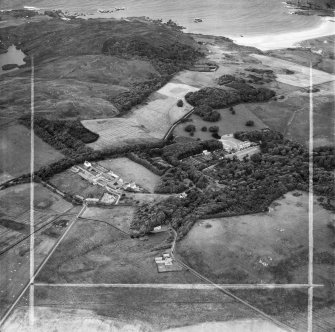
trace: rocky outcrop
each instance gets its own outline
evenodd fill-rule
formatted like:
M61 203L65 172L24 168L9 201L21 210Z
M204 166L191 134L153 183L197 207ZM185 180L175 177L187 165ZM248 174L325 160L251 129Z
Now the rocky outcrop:
M335 8L335 0L289 0L291 1L287 1L287 4L299 7L303 9L322 10L334 10Z

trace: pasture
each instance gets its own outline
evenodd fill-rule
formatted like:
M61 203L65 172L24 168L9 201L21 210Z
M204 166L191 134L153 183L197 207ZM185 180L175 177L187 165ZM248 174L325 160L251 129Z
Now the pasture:
M237 131L246 131L257 130L268 127L267 125L261 121L258 117L251 112L246 104L239 104L241 105L234 106L235 114L231 113L228 108L219 110L218 111L221 115L220 120L216 122L212 122L204 121L200 116L193 114L188 118L192 121L179 124L174 131L174 135L178 137L192 137L190 138L205 140L212 139L212 133L208 129L212 126L219 126L219 135L231 134ZM196 127L196 131L194 132L194 136L190 136L190 133L185 131L185 127L190 124L192 124ZM249 120L254 121L254 126L250 127L245 126L245 123ZM204 127L206 127L206 131L200 130Z
M289 192L285 197L273 202L268 213L264 213L251 215L203 220L199 221L188 234L178 245L178 253L193 267L216 282L227 283L307 283L308 249L308 195L304 193L295 193ZM325 284L325 288L314 291L317 296L329 300L329 290L335 258L332 247L334 242L334 236L326 225L332 218L332 213L322 208L315 200L314 205L314 282Z
M157 289L93 287L55 287L35 286L35 311L39 324L36 328L35 332L42 332L55 329L60 332L72 330L89 331L97 329L102 332L145 332L169 332L169 329L191 324L204 324L209 321L224 322L245 319L253 319L257 320L259 316L241 304L216 290L209 290ZM14 330L27 331L28 321L27 307L23 306L17 309L9 319L4 328L3 332L8 332Z
M154 257L165 251L163 249L159 249L168 236L167 232L163 232L151 235L143 239L131 239L130 236L116 229L112 225L107 222L85 219L79 219L73 227L68 235L54 253L37 278L37 282L50 283L120 283L193 283L198 282L197 278L189 272L185 270L173 273L158 273Z
M15 124L0 128L0 181L4 182L13 178L30 172L30 160L31 156L30 135L30 131L22 125ZM56 161L64 157L62 154L40 139L39 137L35 136L34 139L35 151L34 166L36 170L41 167Z
M10 246L28 235L30 230L30 184L23 184L21 185L13 186L0 191L0 237L1 235L0 251L6 250ZM72 207L72 205L39 184L33 184L35 197L34 200L34 224L36 228L42 226L60 214L64 213Z
M251 55L265 65L278 70L289 70L293 72L292 74L283 74L277 73L276 81L286 84L298 87L310 87L310 72L311 72L313 85L316 85L328 82L335 81L335 75L324 72L319 70L313 69L310 71L310 67L300 65L293 62L273 57L256 54Z
M90 207L86 209L82 216L82 219L93 219L97 221L101 221L103 223L107 223L118 228L127 233L129 232L129 228L133 217L135 213L136 208L131 206L114 206L109 209L100 208L96 207Z
M288 94L285 99L276 101L271 101L267 103L259 103L245 104L245 107L262 121L270 128L281 132L288 138L299 142L303 144L308 144L309 132L309 95L304 91L293 91ZM313 94L314 138L314 146L329 145L334 145L334 134L333 130L335 122L334 105L334 98L331 91L334 87L334 83L327 83L319 86L321 91Z

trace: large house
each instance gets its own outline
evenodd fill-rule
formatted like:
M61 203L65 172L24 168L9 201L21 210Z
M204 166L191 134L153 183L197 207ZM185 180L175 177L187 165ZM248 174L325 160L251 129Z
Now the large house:
M228 135L223 135L220 140L223 146L223 149L228 152L238 151L246 148L250 147L252 143L248 141L241 141L237 139L234 138L233 134L226 134Z

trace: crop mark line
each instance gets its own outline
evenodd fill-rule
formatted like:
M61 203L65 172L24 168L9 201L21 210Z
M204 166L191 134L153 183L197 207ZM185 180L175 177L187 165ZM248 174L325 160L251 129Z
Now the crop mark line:
M30 287L34 282L35 279L45 265L48 261L56 249L68 233L78 219L85 210L87 206L85 205L84 204L78 215L76 215L67 228L60 238L57 241L49 253L44 259L34 274L32 278L28 281L26 285L16 299L12 304L7 310L3 316L0 321L0 327L4 324L6 320L9 316L12 311L23 296L25 293Z
M309 100L309 210L308 214L309 224L309 253L308 276L308 283L310 286L308 289L308 332L312 332L313 328L313 259L314 249L313 226L313 217L314 211L313 206L314 202L313 187L313 177L314 173L313 166L313 147L314 143L313 138L314 133L313 110L313 74L312 63L310 63L310 77Z
M30 138L30 147L31 151L30 156L30 235L30 276L29 278L31 281L29 289L29 325L31 329L33 329L34 319L34 289L33 285L34 281L34 267L35 263L34 256L35 255L34 250L35 236L34 213L34 183L33 179L34 171L35 145L34 147L34 58L35 57L31 56L31 117L30 121L31 125Z
M82 283L72 283L74 284L66 283L34 283L35 287L49 287L82 288L141 288L164 289L180 289L203 290L208 290L217 289L218 286L224 289L295 289L308 288L311 286L308 284L218 284L216 286L211 284L162 284L154 283L138 284L116 283L107 284L107 283L94 284ZM323 287L324 285L320 284L316 284L312 287Z

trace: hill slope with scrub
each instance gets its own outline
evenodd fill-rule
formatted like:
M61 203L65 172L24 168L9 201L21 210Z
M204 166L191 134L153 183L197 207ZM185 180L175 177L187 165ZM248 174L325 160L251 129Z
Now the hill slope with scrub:
M46 116L59 119L79 118L84 119L110 117L129 110L132 106L141 102L152 92L160 88L176 72L191 65L200 54L198 50L199 46L192 38L181 32L178 27L142 19L118 20L110 20L97 19L91 20L75 19L68 21L57 19L51 19L46 21L34 22L13 27L7 27L0 30L1 49L6 49L13 44L20 48L26 55L26 64L16 71L4 75L0 87L3 92L0 99L0 108L15 117L19 113L25 112L27 103L30 97L30 63L33 55L35 67L35 110Z

